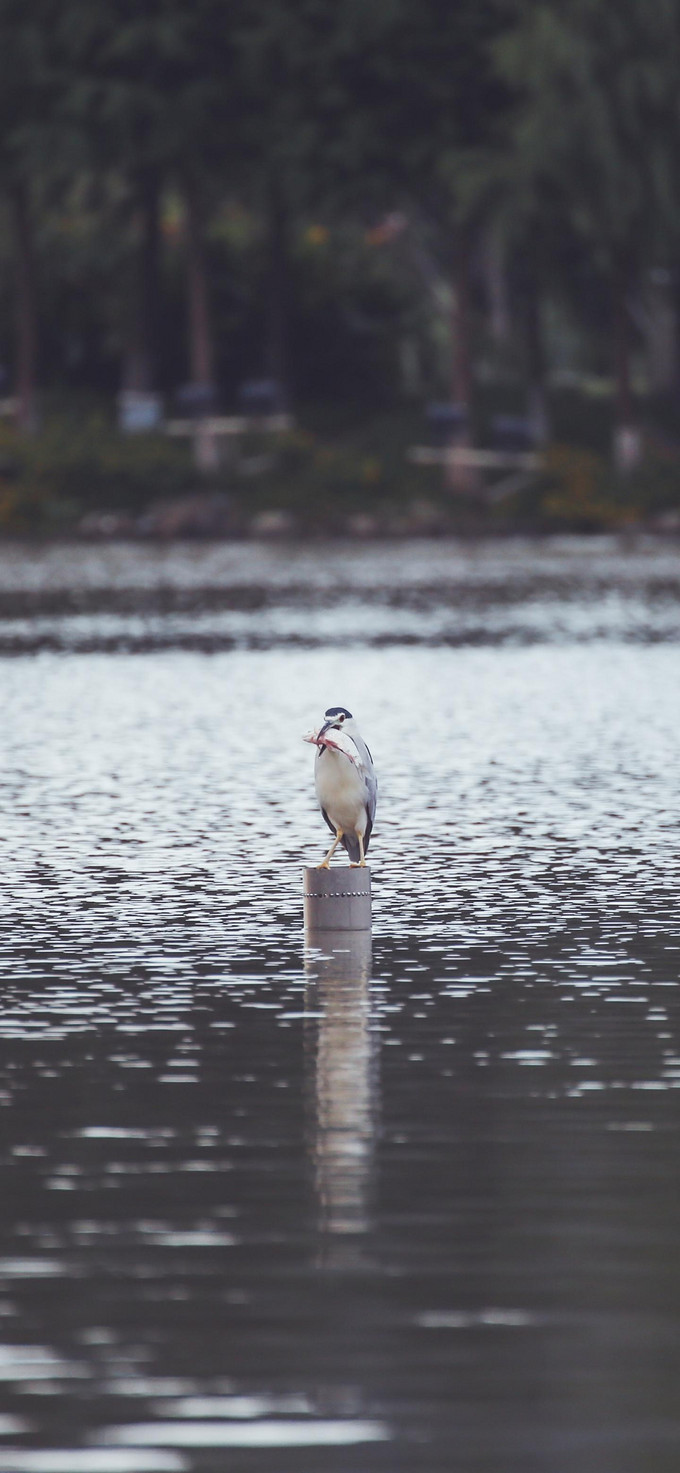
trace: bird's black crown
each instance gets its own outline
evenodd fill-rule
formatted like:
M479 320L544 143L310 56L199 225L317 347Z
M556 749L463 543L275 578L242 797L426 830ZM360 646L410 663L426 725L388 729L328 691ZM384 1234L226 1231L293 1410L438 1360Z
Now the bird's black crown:
M352 719L352 713L345 708L339 707L326 709L325 718L335 718L342 716L348 719Z

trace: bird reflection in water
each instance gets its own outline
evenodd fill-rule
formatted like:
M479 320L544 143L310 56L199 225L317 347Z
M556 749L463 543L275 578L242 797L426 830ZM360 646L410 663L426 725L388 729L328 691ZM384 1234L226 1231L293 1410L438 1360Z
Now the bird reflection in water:
M310 1106L312 1116L311 1143L324 1264L334 1267L349 1267L361 1261L361 1247L357 1236L366 1233L370 1226L376 1103L376 1036L371 1028L371 937L369 932L327 931L306 934L305 966L308 982L305 1006L309 1015L306 1038Z

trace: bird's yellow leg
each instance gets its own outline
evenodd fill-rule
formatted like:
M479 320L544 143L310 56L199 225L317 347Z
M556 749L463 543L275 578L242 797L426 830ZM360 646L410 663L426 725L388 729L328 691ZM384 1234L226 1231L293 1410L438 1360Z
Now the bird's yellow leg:
M330 860L343 836L343 831L339 828L336 832L336 837L327 854L322 862L318 867L320 869L330 869Z
M360 853L360 860L359 865L353 865L350 867L367 867L364 851L363 835L356 831L355 830L358 841Z

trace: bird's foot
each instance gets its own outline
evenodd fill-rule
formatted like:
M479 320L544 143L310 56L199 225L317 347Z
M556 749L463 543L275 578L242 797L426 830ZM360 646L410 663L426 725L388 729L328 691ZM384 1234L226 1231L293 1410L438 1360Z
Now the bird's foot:
M368 867L366 860L362 860L357 863L353 862L348 866L351 868L364 868Z
M330 870L330 862L327 860L323 860L317 867L318 870Z

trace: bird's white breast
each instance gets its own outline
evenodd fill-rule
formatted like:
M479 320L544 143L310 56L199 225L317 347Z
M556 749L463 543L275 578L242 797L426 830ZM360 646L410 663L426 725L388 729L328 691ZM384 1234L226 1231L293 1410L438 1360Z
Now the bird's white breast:
M366 832L366 786L362 772L344 753L327 748L318 754L315 763L315 789L320 806L325 810L332 823L346 832Z

